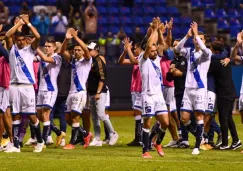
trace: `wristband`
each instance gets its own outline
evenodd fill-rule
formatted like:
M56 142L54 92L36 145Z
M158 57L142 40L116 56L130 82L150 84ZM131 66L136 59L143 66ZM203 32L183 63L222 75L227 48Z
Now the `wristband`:
M28 28L29 27L33 25L30 23L27 24Z

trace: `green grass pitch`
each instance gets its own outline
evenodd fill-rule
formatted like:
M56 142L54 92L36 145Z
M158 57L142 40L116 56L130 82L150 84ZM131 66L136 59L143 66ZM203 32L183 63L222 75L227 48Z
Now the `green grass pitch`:
M133 139L134 125L134 121L132 117L112 117L111 119L114 126L119 135L118 143L114 146L105 145L101 147L90 147L84 150L82 146L77 145L74 150L64 150L60 147L56 148L53 146L49 146L40 153L33 153L31 147L25 147L21 149L22 153L17 153L7 154L0 151L0 171L37 171L41 170L46 171L77 171L82 170L89 171L93 170L97 171L110 170L114 171L118 170L125 171L133 171L137 170L155 171L159 170L170 171L190 170L205 171L213 170L218 171L226 171L224 170L238 171L243 170L243 154L240 153L241 149L234 151L220 151L218 150L202 151L200 155L196 156L191 156L192 149L184 149L164 148L165 153L165 157L159 157L155 151L151 152L153 159L143 159L141 156L141 147L129 147L125 145ZM243 124L240 123L240 116L236 115L234 118L240 138L243 140ZM169 142L171 138L169 133L167 132L163 145ZM190 134L190 143L192 147L195 141ZM70 127L68 130L66 141L68 141L70 137ZM29 137L29 130L24 140L26 141ZM104 135L103 130L102 131L102 135ZM55 137L53 133L53 140Z

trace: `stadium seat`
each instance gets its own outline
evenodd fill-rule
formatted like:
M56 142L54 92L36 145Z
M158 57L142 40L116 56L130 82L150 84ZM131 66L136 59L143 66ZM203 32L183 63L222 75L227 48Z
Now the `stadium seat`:
M161 6L156 6L154 9L156 10L154 11L160 15L164 15L167 14L167 10L166 7Z
M129 35L131 35L133 31L132 30L130 26L126 27L124 27L124 32Z
M179 11L177 7L171 6L172 7L167 7L167 11L169 15L170 14L172 16L179 16L180 15Z
M189 26L192 22L192 19L190 17L182 16L181 18L180 16L181 25Z
M116 26L111 26L110 28L109 26L108 32L112 32L113 34L117 34L119 32L120 28Z
M130 17L122 16L121 18L120 16L120 21L122 24L129 25L133 22L132 21Z
M119 11L117 7L111 7L110 8L109 7L107 11L109 14L116 15L120 12Z
M117 24L120 24L120 20L119 17L115 16L109 16L108 18L108 22L109 24L113 24L115 26L116 25L117 27Z
M157 5L160 6L166 6L166 0L156 0Z
M217 18L213 10L208 8L208 9L205 10L204 14L204 18L207 19L216 19Z
M241 29L237 27L230 27L230 35L231 39L236 39L237 38L237 34L241 31Z
M192 8L199 8L203 7L203 5L201 1L199 0L191 0L191 4Z
M142 15L143 13L143 8L140 6L134 6L132 10L134 16L135 15Z
M16 16L19 15L20 10L20 6L9 6L10 15L12 16Z
M108 22L106 17L99 16L98 21L98 23L102 25L106 25Z
M153 17L147 17L149 16L143 18L143 20L145 25L147 25L152 22Z
M98 28L98 32L103 33L105 36L107 34L108 30L106 26L104 27L100 27Z
M230 9L228 12L228 17L233 18L238 18L239 16L239 14L237 10L235 9Z
M144 6L151 6L156 5L156 1L152 0L146 0L143 2Z
M210 7L210 8L215 6L215 4L214 0L202 0L202 2L205 8L206 6L206 8Z
M106 15L107 13L106 9L103 7L97 7L97 9L98 13L102 15Z
M241 28L241 25L238 19L233 18L229 20L231 21L229 22L230 24L230 29L231 27L236 28Z
M219 20L218 18L217 27L219 30L228 30L229 29L229 25L227 21L224 19L220 18Z
M144 14L145 14L149 15L154 16L155 13L154 8L153 8L149 6L145 6L144 8L143 6L143 10Z
M131 13L131 12L130 8L126 7L120 7L119 10L121 15L129 15L130 17Z
M216 12L217 19L218 18L227 18L228 16L225 10L223 9L218 9Z
M57 0L48 0L48 4L51 5L56 6L56 4Z
M108 5L108 1L106 0L100 0L96 1L97 8L99 6L107 6Z
M136 16L132 18L133 25L134 24L139 26L143 25L144 21L143 22L143 17Z

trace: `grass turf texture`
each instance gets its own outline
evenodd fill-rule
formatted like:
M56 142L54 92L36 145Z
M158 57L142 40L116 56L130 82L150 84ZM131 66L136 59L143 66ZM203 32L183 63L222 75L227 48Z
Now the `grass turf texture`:
M130 171L139 170L137 171L146 170L177 170L175 171L184 170L182 171L189 170L206 171L213 170L243 170L243 154L240 153L241 149L234 151L231 150L227 151L212 150L208 151L201 151L201 155L195 156L191 156L192 149L186 149L164 148L165 153L165 157L159 157L156 151L151 152L153 159L143 159L141 156L141 147L129 147L125 145L133 139L134 125L134 119L131 117L112 117L111 119L114 126L119 135L118 143L115 146L103 145L103 147L89 147L87 150L78 144L74 150L64 150L60 147L56 149L54 146L48 146L47 149L43 149L43 153L33 153L33 148L29 147L24 147L21 149L22 153L17 153L7 154L0 151L0 170L8 170L29 171L27 170L35 171L42 170L49 171L53 171L57 170L61 171L98 170L132 170ZM243 124L240 123L240 116L236 115L234 118L240 138L243 140ZM168 130L163 144L167 144L171 138L170 133L169 135ZM195 141L195 140L190 134L190 143L192 147ZM68 142L70 135L70 127L68 130L66 141ZM29 130L28 133L25 137L25 143L29 136ZM54 133L52 138L55 139ZM215 139L218 137L215 134ZM104 135L103 130L102 131L102 135Z

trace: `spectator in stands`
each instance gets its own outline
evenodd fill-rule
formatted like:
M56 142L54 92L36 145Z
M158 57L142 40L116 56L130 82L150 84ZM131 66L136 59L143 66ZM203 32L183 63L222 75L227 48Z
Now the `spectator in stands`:
M81 12L75 12L75 14L73 18L71 20L71 26L76 30L83 31L83 19L80 13Z
M132 34L131 39L133 42L141 42L143 40L144 36L141 32L140 27L137 26L135 29L135 32Z
M63 15L68 17L72 15L71 14L73 10L71 10L71 0L57 0L56 5L57 3L56 7L57 5L57 9L61 9L61 10L63 14Z
M53 15L52 21L52 25L54 30L54 34L56 41L58 41L62 42L64 40L66 31L67 29L68 21L66 16L62 14L62 10L58 8L57 13L54 17Z
M89 40L94 39L96 39L97 30L98 16L98 12L95 6L94 7L92 0L86 8L84 12L85 22L85 31L89 39Z
M31 19L32 13L32 11L29 7L27 2L25 1L23 1L21 11L20 9L20 14L27 14Z
M39 13L39 14L32 18L32 22L33 24L41 35L41 46L43 46L47 38L48 34L48 32L50 24L50 19L48 15L46 15L46 13L45 9L41 9Z
M0 25L1 23L4 27L7 23L9 14L9 10L8 7L7 8L1 0L0 2Z
M127 35L124 30L122 26L117 34L117 36L120 40L124 40L127 36ZM124 47L124 46L123 45L123 47Z
M108 60L109 64L114 63L118 62L117 61L117 58L116 60L118 49L120 44L120 40L116 37L118 36L116 35L113 36L112 32L108 32L107 38L106 41L106 56Z

